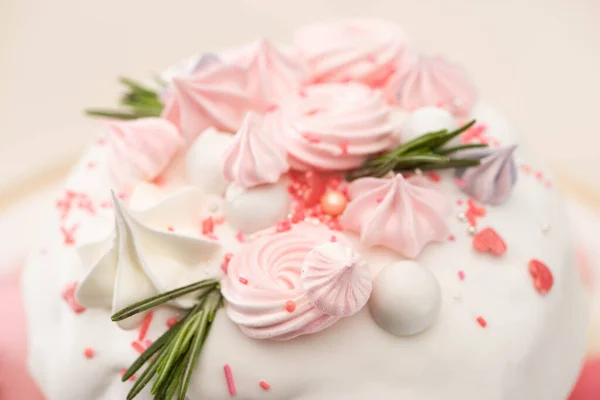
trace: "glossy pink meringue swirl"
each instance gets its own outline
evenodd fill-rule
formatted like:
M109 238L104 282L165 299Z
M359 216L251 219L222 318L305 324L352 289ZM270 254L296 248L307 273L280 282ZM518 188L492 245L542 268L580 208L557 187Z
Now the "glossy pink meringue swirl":
M402 107L411 110L426 106L432 106L445 107L454 114L462 116L467 115L477 100L476 90L469 80L465 72L460 66L450 63L439 57L431 57L421 56L413 63L405 64L406 68L398 71L394 78L394 83L389 85L394 88L398 104Z
M331 83L308 86L299 95L283 104L279 111L282 115L282 128L285 136L284 143L287 149L292 166L297 169L346 170L360 166L368 156L390 148L394 143L393 127L391 123L391 110L384 100L380 91L358 83L340 84Z
M349 188L351 200L340 220L343 227L347 229L359 232L361 242L368 246L380 245L394 250L407 257L415 258L429 242L446 240L449 234L447 217L451 210L449 200L442 194L434 189L404 178L400 173L390 178L362 178L351 183Z
M234 60L235 64L240 66L248 73L247 91L250 95L254 104L264 110L277 104L282 98L298 91L301 85L306 79L306 73L302 65L291 57L283 53L266 39L260 39L242 50L239 56Z
M329 315L341 317L347 317L354 314L364 307L370 296L372 288L372 276L366 261L348 245L336 241L321 244L309 252L304 261L301 274L301 284L309 300L320 310Z
M119 190L126 191L132 189L134 185L142 181L150 181L157 177L169 164L177 152L184 144L184 140L180 135L176 127L168 121L160 118L143 118L131 121L111 121L104 124L107 131L108 155L108 166L113 181Z
M223 175L228 182L234 182L240 187L248 188L264 184L277 182L282 174L286 172L289 168L286 158L285 150L272 138L273 134L267 131L269 124L264 124L262 118L253 112L249 112L246 116L242 125L235 137L234 141L226 151L223 160Z
M245 114L250 110L258 109L258 105L252 103L250 95L246 91L248 75L241 67L218 62L211 62L188 75L179 76L173 79L172 87L162 116L177 126L188 140L192 141L207 128L211 126L219 130L229 132L236 132L239 128Z
M228 266L227 277L222 280L222 293L227 301L227 314L232 321L238 324L243 333L252 338L286 340L302 335L314 333L323 330L337 321L339 317L326 314L315 306L308 297L302 286L301 279L301 269L307 254L316 246L329 240L333 232L324 227L316 227L305 224L297 224L292 230L259 238L247 244L231 258Z
M374 19L344 19L339 21L310 25L299 29L294 36L294 44L307 66L314 82L339 82L358 81L374 87L384 85L388 78L395 72L397 64L406 52L409 46L409 40L403 29L392 23Z

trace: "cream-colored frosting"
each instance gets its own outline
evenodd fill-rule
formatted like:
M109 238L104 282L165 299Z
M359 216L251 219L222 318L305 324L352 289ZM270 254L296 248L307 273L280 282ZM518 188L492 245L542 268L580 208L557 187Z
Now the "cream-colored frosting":
M219 311L207 340L187 396L191 400L220 400L229 398L222 365L230 365L239 398L302 400L338 399L353 400L402 398L410 400L467 399L505 400L564 400L580 368L585 343L584 328L587 323L587 298L573 261L569 234L559 195L530 175L521 175L504 205L487 207L487 215L479 220L481 227L492 226L504 239L509 249L499 258L472 250L472 237L466 232L467 224L452 216L448 223L455 240L428 245L418 256L419 265L432 273L441 288L441 309L435 322L421 334L404 338L390 334L375 324L367 307L320 332L283 342L248 338L223 310ZM120 370L129 366L138 355L130 343L138 338L138 331L123 331L110 320L110 310L91 308L76 315L59 296L65 284L85 278L86 271L74 247L65 244L60 226L77 224L76 245L99 241L114 227L113 209L99 207L94 214L77 209L64 222L56 212L42 227L38 250L32 253L24 273L24 294L29 326L30 369L48 400L100 400L124 398L132 382L120 383ZM87 194L96 205L110 200L106 147L94 146L72 173L66 187ZM387 264L403 259L396 252L379 247L365 248L354 234L347 233L349 241L364 258L374 276ZM489 132L506 144L512 143L510 126L494 109L477 104L472 115L489 126ZM526 264L531 259L539 259L549 267L555 280L552 290L543 297L535 289ZM453 215L464 211L465 196L455 184L451 172L443 172L438 186L453 204ZM172 308L156 309L147 337L154 340L166 329L166 320L178 312ZM236 251L236 231L224 223L215 229L227 251ZM204 218L222 208L222 200L216 195L214 207L204 203L198 210ZM522 145L516 151L516 158L542 169L540 165ZM190 217L171 221L175 232L190 227ZM96 351L94 359L85 359L83 352L88 346ZM261 390L259 381L269 382L270 391ZM96 168L87 168L89 160L97 162ZM487 322L485 328L476 320L480 316ZM137 399L151 399L146 391ZM464 272L464 280L457 278L458 271ZM545 225L553 227L549 232L540 228Z

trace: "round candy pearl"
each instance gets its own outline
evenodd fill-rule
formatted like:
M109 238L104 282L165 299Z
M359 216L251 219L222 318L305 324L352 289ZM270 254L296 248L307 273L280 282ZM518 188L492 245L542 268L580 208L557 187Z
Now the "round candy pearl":
M371 314L376 323L384 330L397 336L409 336L422 332L430 326L438 315L441 305L441 289L436 279L429 270L412 261L401 261L390 264L383 268L373 281L371 297L368 303Z
M322 196L321 201L321 206L324 213L331 216L336 216L341 214L345 209L347 204L347 200L345 196L341 193L337 191L328 191Z

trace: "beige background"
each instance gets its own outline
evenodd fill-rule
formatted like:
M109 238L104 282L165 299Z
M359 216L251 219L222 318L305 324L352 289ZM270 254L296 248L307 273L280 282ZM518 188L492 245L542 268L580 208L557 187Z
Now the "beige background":
M584 183L579 185L592 198L600 194L600 182L598 170L600 139L600 27L600 1L596 0L334 0L221 0L217 1L189 0L156 1L146 0L112 0L94 1L72 0L0 0L0 181L3 185L20 181L24 174L37 171L36 166L48 164L48 160L65 159L78 152L94 132L94 123L80 115L83 106L107 106L114 102L119 89L114 79L121 74L141 79L191 53L239 43L263 34L278 40L289 40L294 27L307 22L340 15L364 15L385 17L401 23L423 51L441 53L465 65L485 97L502 108L524 135L529 137L562 175Z

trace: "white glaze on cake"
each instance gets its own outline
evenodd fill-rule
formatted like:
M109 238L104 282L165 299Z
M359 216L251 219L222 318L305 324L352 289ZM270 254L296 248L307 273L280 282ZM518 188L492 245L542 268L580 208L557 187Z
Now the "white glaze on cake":
M401 338L385 332L373 321L367 307L323 331L284 342L250 339L221 310L218 314L204 348L187 397L191 400L221 400L229 397L222 366L230 364L239 399L343 400L386 399L430 400L449 399L564 400L580 368L584 346L584 329L587 323L587 299L574 264L567 225L558 194L548 183L547 170L543 179L522 171L506 204L486 207L487 215L478 219L478 227L492 226L504 239L509 250L500 257L474 251L465 223L453 217L448 220L454 240L428 245L418 257L418 262L435 276L441 287L441 309L437 320L422 334ZM94 207L75 206L63 221L56 212L42 228L40 246L45 252L33 251L24 274L25 306L28 312L30 353L29 368L49 400L123 400L132 383L120 383L120 372L138 356L131 343L138 339L138 330L122 331L110 319L109 311L91 308L77 315L60 297L64 287L71 282L81 280L86 273L66 233L72 232L76 246L103 238L113 225L112 210L107 207L110 197L105 145L95 145L85 156L66 183L68 189L87 194ZM358 252L365 258L374 276L388 263L402 259L397 253L381 248L362 248L355 235L345 232ZM554 275L554 287L543 297L536 291L526 266L533 257L546 263ZM489 124L488 133L510 145L509 126L492 108L478 105L472 115ZM454 214L466 211L466 197L454 183L452 172L443 172L441 183L435 183L451 200ZM178 312L173 309L156 309L147 337L154 340L166 327L166 320ZM516 157L539 171L542 166L519 146ZM93 348L96 354L91 360L84 357L84 348ZM236 235L225 223L217 228L229 235ZM266 392L258 384L266 381L272 387ZM553 227L548 233L539 228L545 223ZM479 316L488 323L484 328L476 321ZM151 399L146 391L137 399Z

